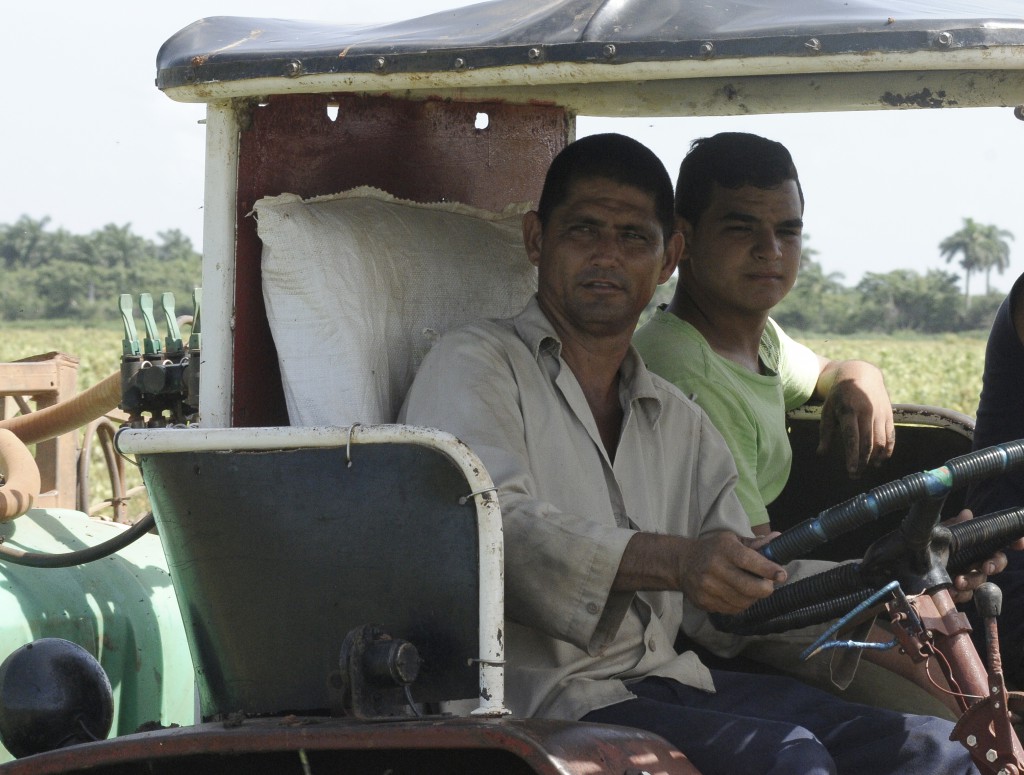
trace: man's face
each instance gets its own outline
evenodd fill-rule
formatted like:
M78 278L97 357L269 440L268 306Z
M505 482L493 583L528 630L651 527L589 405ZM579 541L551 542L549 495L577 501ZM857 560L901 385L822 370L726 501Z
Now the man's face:
M682 220L685 246L680 265L680 274L699 306L712 305L721 310L756 315L765 314L782 300L794 285L799 267L802 247L802 207L796 183L790 180L771 190L747 185L736 190L714 185L709 206L701 215L696 227Z
M657 216L653 197L637 188L602 178L579 179L573 184L565 201L553 210L543 230L535 213L528 214L524 220L524 239L530 261L538 267L540 305L557 328L567 328L592 335L631 334L641 312L650 300L657 285L667 280L676 267L682 239L676 233L666 250L664 232Z

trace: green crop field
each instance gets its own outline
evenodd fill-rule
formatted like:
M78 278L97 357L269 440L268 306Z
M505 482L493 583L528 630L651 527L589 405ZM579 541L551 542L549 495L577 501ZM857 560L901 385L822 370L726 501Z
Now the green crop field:
M935 337L829 338L819 336L798 338L820 354L832 358L861 358L877 364L883 369L892 400L897 403L911 403L942 406L974 417L980 390L985 344L984 335L962 336L943 335ZM85 327L6 324L0 333L0 363L54 351L62 352L80 359L78 389L82 390L96 383L119 369L122 334L118 327ZM106 471L101 455L94 454L90 474L92 504L110 495ZM130 487L142 483L138 472L129 466L126 485ZM139 507L133 502L128 509L133 518L139 515Z
M115 324L108 327L53 326L41 324L29 326L16 323L5 322L0 330L0 362L8 362L35 355L56 351L76 357L80 360L78 375L79 389L84 389L100 381L119 369L120 363L122 332Z
M910 337L848 338L796 337L823 356L835 359L857 358L867 360L883 369L892 402L897 403L912 403L944 407L975 417L980 392L986 340L984 334L963 335L944 334L931 337L918 336Z

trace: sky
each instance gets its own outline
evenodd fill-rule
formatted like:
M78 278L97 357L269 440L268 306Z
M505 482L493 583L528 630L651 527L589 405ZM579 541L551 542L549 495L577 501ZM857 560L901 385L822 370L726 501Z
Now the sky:
M468 4L462 0L395 0L379 3L350 0L309 0L293 4L260 0L180 0L161 4L122 0L101 0L95 3L15 3L5 6L0 41L4 118L0 123L0 224L11 224L23 215L51 218L50 227L85 234L113 222L155 241L162 230L181 229L201 251L204 141L203 106L173 102L154 87L156 53L166 39L195 20L214 15L303 18L358 24L402 20ZM750 131L784 142L795 156L806 198L805 235L826 272L842 274L844 284L853 285L867 272L940 269L962 273L939 256L938 242L962 227L965 216L1012 232L1010 270L993 278L994 289L1005 291L1024 269L1024 209L1017 194L1024 165L1024 124L1008 109L921 110L666 119L578 118L577 135L619 130L651 146L674 176L690 140L725 130ZM981 282L972 278L972 291L981 290Z

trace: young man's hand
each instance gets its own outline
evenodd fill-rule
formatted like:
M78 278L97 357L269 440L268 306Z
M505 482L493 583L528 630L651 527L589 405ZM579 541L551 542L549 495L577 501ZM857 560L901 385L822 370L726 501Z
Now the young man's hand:
M824 399L820 427L819 455L826 453L838 439L844 455L847 470L851 477L859 477L869 465L877 466L891 457L896 442L892 408L881 371L870 363L855 360L833 361L823 359L815 394Z

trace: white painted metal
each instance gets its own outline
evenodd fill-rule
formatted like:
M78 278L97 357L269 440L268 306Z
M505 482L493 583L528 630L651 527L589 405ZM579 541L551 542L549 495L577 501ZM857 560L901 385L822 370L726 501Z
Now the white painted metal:
M234 328L236 205L238 159L238 123L232 103L224 101L208 105L206 123L206 167L204 201L203 265L202 273L203 295L200 317L202 340L200 395L200 423L207 428L225 428L230 426L233 385L232 363Z

